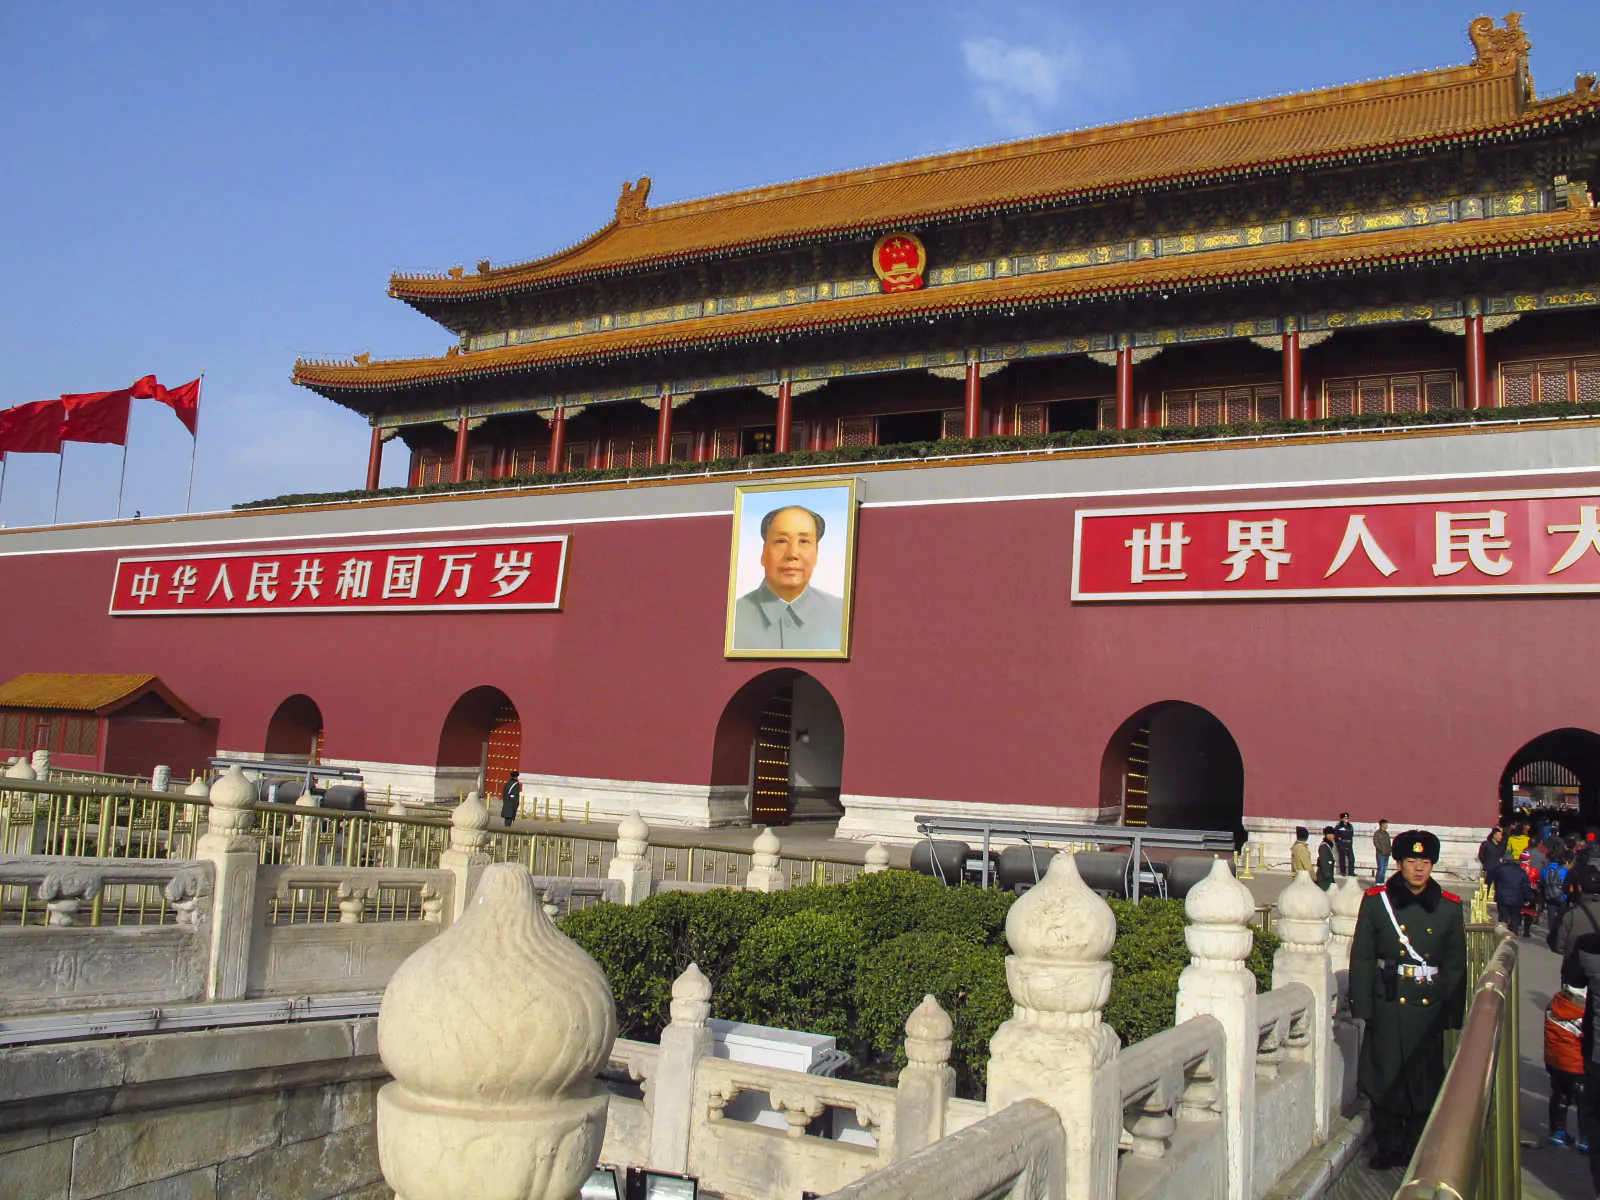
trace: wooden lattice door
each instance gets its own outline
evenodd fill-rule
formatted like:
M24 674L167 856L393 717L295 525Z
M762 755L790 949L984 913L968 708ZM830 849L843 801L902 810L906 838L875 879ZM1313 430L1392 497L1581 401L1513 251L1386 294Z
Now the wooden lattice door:
M790 802L790 758L793 692L792 683L785 683L777 688L762 710L755 744L751 818L754 823L776 825L788 823Z
M512 770L520 769L521 733L520 718L514 705L508 700L500 705L492 720L488 737L485 780L485 802L494 809Z

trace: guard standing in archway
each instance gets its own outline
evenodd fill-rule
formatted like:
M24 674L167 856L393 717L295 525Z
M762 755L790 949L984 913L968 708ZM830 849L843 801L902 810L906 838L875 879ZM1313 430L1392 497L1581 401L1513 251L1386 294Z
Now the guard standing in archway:
M1362 902L1352 947L1349 980L1351 1014L1365 1022L1358 1069L1358 1087L1371 1103L1378 1147L1370 1164L1377 1170L1408 1164L1445 1075L1444 1033L1461 1025L1465 1008L1466 948L1463 907L1459 897L1443 890L1430 876L1439 856L1439 839L1429 831L1410 830L1393 839L1393 853L1399 870L1387 883L1369 889Z

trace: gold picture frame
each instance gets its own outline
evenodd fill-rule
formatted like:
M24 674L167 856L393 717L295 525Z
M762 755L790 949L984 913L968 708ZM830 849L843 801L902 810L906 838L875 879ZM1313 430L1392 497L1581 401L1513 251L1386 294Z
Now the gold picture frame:
M725 657L734 659L845 660L850 656L858 502L857 479L735 485L728 589L725 616Z

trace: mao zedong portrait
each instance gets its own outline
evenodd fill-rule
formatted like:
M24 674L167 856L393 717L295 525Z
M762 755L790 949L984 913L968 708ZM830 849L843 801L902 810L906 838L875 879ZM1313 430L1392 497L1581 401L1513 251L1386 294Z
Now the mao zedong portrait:
M770 510L760 521L762 583L738 599L735 605L733 648L742 651L841 650L844 610L842 599L809 585L826 530L825 518L810 509L792 505Z

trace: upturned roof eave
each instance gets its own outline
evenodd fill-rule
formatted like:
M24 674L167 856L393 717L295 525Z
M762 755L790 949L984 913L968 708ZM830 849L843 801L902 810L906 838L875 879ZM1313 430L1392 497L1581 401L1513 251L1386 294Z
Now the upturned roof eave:
M501 358L472 366L473 355L459 356L460 368L447 372L436 369L441 359L408 360L433 369L413 377L337 380L306 375L298 366L292 381L363 415L377 415L377 406L355 403L355 397L557 369L693 351L779 337L799 337L894 325L1003 309L1037 309L1124 299L1157 292L1196 292L1228 286L1251 285L1287 278L1434 266L1455 260L1600 247L1600 210L1591 210L1580 222L1567 218L1560 227L1521 238L1511 235L1478 243L1449 242L1433 247L1397 247L1353 258L1346 255L1310 262L1221 267L1187 276L1162 276L1120 284L1112 280L1094 287L1037 286L1022 294L962 295L945 303L925 302L903 311L828 314L820 311L809 319L775 322L697 336L687 332L598 349L564 358ZM341 371L359 369L335 364L309 364Z
M537 271L535 276L495 283L486 280L391 277L389 293L435 321L448 325L434 309L447 309L558 287L683 266L749 253L872 236L893 230L945 224L1054 204L1091 203L1120 196L1283 173L1303 169L1401 157L1424 151L1442 151L1460 145L1530 137L1552 126L1600 116L1600 103L1574 103L1564 108L1537 108L1511 122L1439 133L1408 139L1387 139L1362 145L1262 160L1249 164L1117 181L1092 187L1061 189L798 230L764 237L735 240L676 253L644 256L562 272L551 268L595 244L619 227L615 220L584 241L550 257L503 268L506 273Z

